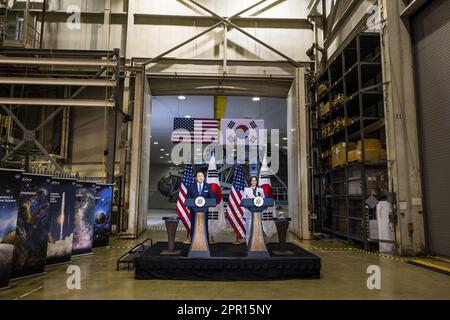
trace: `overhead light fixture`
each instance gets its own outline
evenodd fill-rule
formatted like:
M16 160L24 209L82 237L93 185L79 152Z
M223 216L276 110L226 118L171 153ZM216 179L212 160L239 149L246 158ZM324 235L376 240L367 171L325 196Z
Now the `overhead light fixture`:
M259 97L253 97L252 100L254 102L258 102L262 99Z
M171 155L167 153L164 155L168 156Z
M160 159L163 159L165 157L161 156Z
M172 163L172 161L168 161L168 163Z
M185 118L192 118L192 116L190 115L186 115Z
M286 141L289 139L286 137L284 137L283 140Z
M165 151L165 149L163 148L161 148L160 151Z
M159 144L156 140L154 143L154 145L158 145Z
M176 98L178 98L178 100L186 100L186 96L180 95Z

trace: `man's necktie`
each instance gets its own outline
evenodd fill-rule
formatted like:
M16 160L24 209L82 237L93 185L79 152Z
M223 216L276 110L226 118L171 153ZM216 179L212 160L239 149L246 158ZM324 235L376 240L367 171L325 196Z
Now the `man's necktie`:
M202 186L200 183L198 186L198 192L200 196L202 192Z

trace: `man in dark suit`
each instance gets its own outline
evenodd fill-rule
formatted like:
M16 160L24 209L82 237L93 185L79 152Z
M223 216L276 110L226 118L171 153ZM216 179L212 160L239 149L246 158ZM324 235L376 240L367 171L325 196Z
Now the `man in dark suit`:
M206 199L211 199L209 198L215 199L215 195L212 190L210 184L205 182L205 175L202 171L198 171L195 176L196 182L189 187L187 193L187 198L196 198L200 196ZM191 230L191 240L193 237L195 226L195 218L196 216L193 210L190 210ZM208 225L208 212L205 216L206 223L205 228L206 226L206 232L209 240Z

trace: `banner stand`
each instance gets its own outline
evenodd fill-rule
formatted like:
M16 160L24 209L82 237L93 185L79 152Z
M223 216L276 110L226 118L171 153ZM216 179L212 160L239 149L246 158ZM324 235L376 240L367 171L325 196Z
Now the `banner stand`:
M94 229L93 248L104 248L109 246L109 242L111 233L111 217L112 213L113 191L113 184L108 184L98 183L96 190L96 203L94 223Z
M76 184L75 213L75 220L72 249L72 258L83 255L92 254L94 235L94 223L96 206L97 186L97 182L91 181L83 181L78 180Z
M14 246L16 234L18 212L23 170L7 169L0 168L0 241L0 289L4 288L8 288L13 268L13 262Z

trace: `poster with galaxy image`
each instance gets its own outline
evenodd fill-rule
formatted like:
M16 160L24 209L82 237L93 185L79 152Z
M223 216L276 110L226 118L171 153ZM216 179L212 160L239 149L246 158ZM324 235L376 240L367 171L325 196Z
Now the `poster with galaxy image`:
M95 209L96 187L96 183L90 182L78 181L76 185L75 215L74 226L72 256L78 255L87 254L92 253L94 228Z
M20 191L21 181L21 171L5 169L0 169L0 288L8 287L11 273L15 235L17 220Z
M12 278L16 278L43 273L45 269L48 236L49 218L50 191L51 183L51 176L35 174L25 173L22 176L16 232L14 247L13 259Z
M103 247L109 245L109 239L111 231L111 218L113 190L113 186L110 184L97 184L96 206L94 224L94 247Z
M47 250L46 263L47 265L72 261L71 260L73 238L76 192L76 180L68 179L54 178L51 183L49 217L49 232Z

